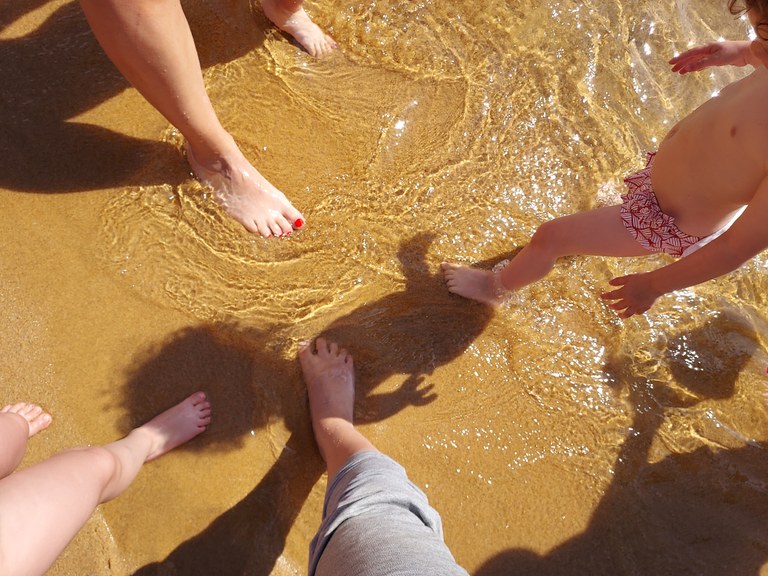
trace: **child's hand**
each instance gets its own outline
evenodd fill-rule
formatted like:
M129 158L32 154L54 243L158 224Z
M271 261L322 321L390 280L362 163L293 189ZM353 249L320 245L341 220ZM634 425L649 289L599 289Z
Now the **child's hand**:
M612 279L609 283L613 286L621 286L621 288L601 294L601 298L605 300L617 300L608 306L617 311L620 318L628 318L636 314L642 314L650 308L661 294L652 288L646 274L634 274Z
M672 72L678 72L682 74L697 71L713 66L723 66L727 65L744 66L748 64L747 57L750 49L749 42L741 41L725 41L709 44L688 50L671 59L669 63L672 67Z

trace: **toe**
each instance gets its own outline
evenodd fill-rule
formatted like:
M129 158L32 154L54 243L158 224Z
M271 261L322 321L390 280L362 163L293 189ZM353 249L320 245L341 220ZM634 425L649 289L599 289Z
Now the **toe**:
M255 234L260 234L259 230L256 224L253 220L242 220L241 223L246 229L249 232Z
M41 414L43 410L40 406L32 404L27 404L19 413L30 420L35 418Z
M281 227L275 222L269 224L269 228L272 234L277 237L281 237L283 235L283 231Z
M272 234L272 232L267 222L263 219L255 220L255 225L257 229L257 233L261 235L261 236L265 238L269 238Z
M291 234L293 230L293 227L287 219L281 215L275 219L275 222L272 227L273 230L277 236L282 236ZM275 227L278 229L275 232Z

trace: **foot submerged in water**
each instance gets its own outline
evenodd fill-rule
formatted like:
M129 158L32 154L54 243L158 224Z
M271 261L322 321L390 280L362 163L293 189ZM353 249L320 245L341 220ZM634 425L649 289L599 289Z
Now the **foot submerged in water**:
M316 352L312 351L310 343L304 342L300 344L299 357L308 392L311 416L314 425L321 426L326 420L339 420L349 424L353 424L354 400L355 393L353 359L347 351L336 344L320 337L315 341Z
M265 237L280 237L290 235L294 230L302 227L305 221L302 215L288 200L285 195L269 182L239 153L227 163L220 159L209 166L199 162L188 142L185 148L188 163L199 180L212 188L216 200L229 215L244 226L249 231Z
M498 306L504 302L504 293L499 294L494 277L495 272L460 266L452 263L443 262L441 266L449 292L492 306Z
M298 8L292 9L286 6L279 0L261 0L262 9L267 17L271 21L282 31L290 35L312 56L316 58L321 58L331 53L337 46L336 42L311 20L299 2Z

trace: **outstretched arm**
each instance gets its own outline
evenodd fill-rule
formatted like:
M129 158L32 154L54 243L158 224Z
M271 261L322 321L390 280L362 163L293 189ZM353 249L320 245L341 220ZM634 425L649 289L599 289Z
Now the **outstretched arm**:
M642 314L650 308L658 297L670 292L695 285L731 272L768 247L768 229L765 225L765 216L768 212L768 176L760 185L752 200L741 215L733 224L730 229L701 249L671 264L647 273L629 275L611 280L610 284L621 288L602 294L603 299L615 301L609 306L618 311L620 317L627 318L635 314Z
M682 74L701 70L713 66L735 66L742 67L748 65L759 66L760 62L753 52L752 41L723 41L700 46L686 51L672 58L669 62L672 67L672 72L678 72Z

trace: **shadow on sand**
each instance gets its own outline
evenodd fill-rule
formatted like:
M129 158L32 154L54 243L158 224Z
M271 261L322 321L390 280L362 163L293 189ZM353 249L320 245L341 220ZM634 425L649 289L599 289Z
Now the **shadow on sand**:
M128 414L122 428L126 430L154 414L159 406L170 405L197 389L206 389L216 413L229 414L226 421L215 420L208 431L179 450L221 450L237 446L248 430L263 428L270 420L281 418L291 434L286 447L273 466L246 497L212 522L206 530L177 547L164 561L140 568L136 575L270 575L283 551L287 535L308 495L324 473L324 466L314 446L305 393L297 359L286 360L283 345L269 338L280 329L260 333L220 324L186 329L172 336L167 343L147 352L125 386L124 403ZM329 325L322 334L346 347L354 355L356 368L356 413L359 421L377 421L390 416L409 405L423 405L436 398L439 390L423 383L425 376L462 354L487 325L494 313L490 308L462 300L446 292L441 274L430 275L424 258L432 237L422 234L403 244L399 253L406 280L404 289L361 307ZM403 374L404 382L393 391L376 394L376 390L386 379Z
M38 27L24 36L0 40L0 100L2 111L0 122L0 188L28 192L57 193L164 183L178 184L188 177L189 170L177 149L169 143L135 138L98 126L72 119L97 107L128 88L129 84L106 57L95 39L77 2L69 2L59 7ZM201 63L205 67L232 60L261 45L268 22L263 16L255 18L246 2L215 1L211 2L184 2L185 12L196 40ZM0 11L0 33L31 12L48 4L45 0L5 0Z
M651 445L665 419L665 412L685 411L706 400L732 397L738 375L756 348L757 336L744 328L746 322L723 315L693 331L680 334L669 343L667 353L670 369L681 390L676 390L632 375L632 359L625 357L617 358L604 368L608 375L628 388L630 401L635 410L630 433L616 458L614 478L584 531L542 556L526 549L510 549L488 560L474 576L533 574L540 576L693 575L702 576L757 576L768 559L768 470L765 447L746 439L726 436L733 433L713 419L713 431L699 435L703 446L689 452L669 450L669 454L658 462L649 461Z

